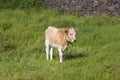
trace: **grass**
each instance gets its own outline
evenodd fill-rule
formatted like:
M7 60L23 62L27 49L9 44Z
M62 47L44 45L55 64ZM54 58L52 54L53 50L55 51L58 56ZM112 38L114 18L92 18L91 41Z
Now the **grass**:
M120 72L120 18L103 15L99 16L86 16L82 17L75 15L77 14L71 15L53 10L47 9L37 9L39 10L33 9L24 9L26 10L16 9L13 10L9 9L0 9L0 80L120 80L120 76L119 78ZM69 46L67 51L65 52L66 56L66 60L61 64L59 62L59 58L57 50L54 50L54 60L50 61L47 61L46 58L44 42L44 33L45 29L50 25L55 26L59 28L62 27L74 27L79 29L80 31L76 34L77 41Z

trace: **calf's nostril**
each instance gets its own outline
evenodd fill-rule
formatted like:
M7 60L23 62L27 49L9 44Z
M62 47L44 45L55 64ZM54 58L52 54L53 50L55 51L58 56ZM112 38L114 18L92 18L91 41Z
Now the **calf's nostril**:
M76 41L76 40L77 39L73 40Z

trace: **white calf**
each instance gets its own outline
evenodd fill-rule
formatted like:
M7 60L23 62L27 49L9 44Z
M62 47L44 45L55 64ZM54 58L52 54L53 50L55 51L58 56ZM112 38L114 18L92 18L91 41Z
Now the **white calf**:
M53 49L54 47L58 49L60 59L60 63L64 62L63 61L63 52L66 48L68 44L68 42L74 42L76 40L75 36L76 32L74 28L66 29L64 28L60 29L50 26L46 29L45 34L45 40L46 52L46 56L48 60L49 58L49 52L50 54L50 58L52 61L53 57Z

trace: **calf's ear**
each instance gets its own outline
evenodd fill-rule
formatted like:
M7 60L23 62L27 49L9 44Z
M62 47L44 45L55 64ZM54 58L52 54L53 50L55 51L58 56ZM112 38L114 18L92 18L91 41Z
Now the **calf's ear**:
M74 31L79 32L79 29L77 28L74 29L76 30Z
M75 30L75 32L79 32L79 30L80 29L71 27L72 30Z
M69 30L70 29L65 29L65 33L68 34Z

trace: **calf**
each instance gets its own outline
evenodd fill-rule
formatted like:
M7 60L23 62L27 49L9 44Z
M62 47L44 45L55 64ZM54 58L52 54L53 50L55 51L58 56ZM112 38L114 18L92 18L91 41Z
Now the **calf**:
M57 48L59 53L60 61L61 64L63 61L63 52L66 48L68 46L68 42L74 42L76 40L75 36L76 32L74 28L70 28L68 29L62 28L60 29L50 26L46 29L45 34L45 40L46 52L46 56L48 60L49 58L49 52L50 54L50 58L52 61L53 57L53 48Z

